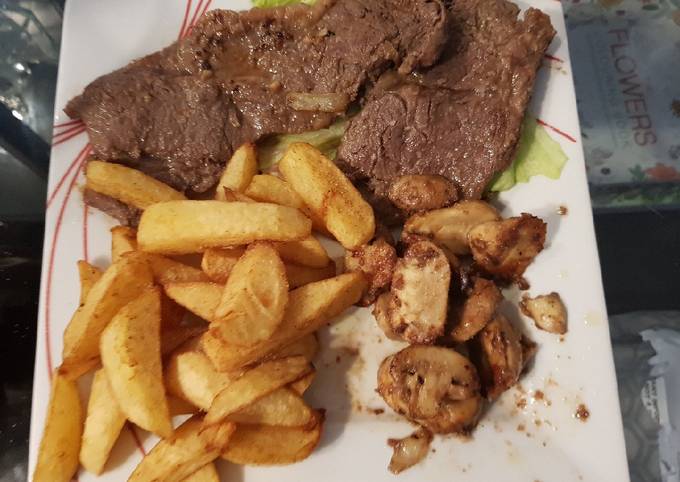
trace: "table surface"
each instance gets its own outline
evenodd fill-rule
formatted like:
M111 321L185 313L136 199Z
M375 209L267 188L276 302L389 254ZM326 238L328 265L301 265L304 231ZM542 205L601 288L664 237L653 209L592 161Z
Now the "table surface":
M64 0L0 0L0 384L0 482L27 480L26 468L35 339L35 326L40 279L45 191L52 131L53 106ZM680 310L680 298L672 289L680 272L680 207L674 193L680 190L680 175L672 175L673 157L659 160L668 169L640 168L641 175L624 182L602 178L606 170L630 164L629 170L640 164L615 152L603 161L600 144L584 139L595 210L595 225L609 315L637 310ZM601 0L597 3L574 1L565 4L570 32L571 53L579 99L587 99L596 83L585 59L592 45L581 41L586 36L594 41L613 27L610 23L624 17L630 32L642 25L672 21L680 25L678 6L666 0L640 2L641 8L628 6L625 0ZM587 112L580 111L583 131L601 133L614 128L615 117L593 116L590 106ZM654 480L654 475L631 469L632 480ZM680 26L673 34L675 45L680 45ZM680 99L680 84L675 84L678 91L670 93ZM643 78L650 78L655 72L644 72Z

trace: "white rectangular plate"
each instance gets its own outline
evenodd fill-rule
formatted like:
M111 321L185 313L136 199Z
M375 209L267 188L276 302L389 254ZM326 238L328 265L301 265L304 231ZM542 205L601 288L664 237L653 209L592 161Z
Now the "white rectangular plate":
M506 216L530 211L548 222L548 246L526 273L533 295L557 290L563 297L569 312L569 333L563 338L539 331L515 309L512 314L540 346L533 368L521 381L521 385L509 391L489 410L469 440L437 437L425 462L399 475L401 481L614 481L627 481L628 476L615 377L577 115L565 28L560 2L552 0L532 0L521 7L536 6L549 14L558 33L540 70L530 111L549 126L551 135L561 144L569 159L559 181L536 178L500 196L499 203ZM48 401L51 371L60 363L63 331L78 301L77 260L86 259L103 268L109 261L111 219L99 212L85 208L81 197L82 163L87 153L87 137L69 122L61 109L93 79L176 40L184 19L189 24L206 8L246 9L250 6L247 0L146 0L70 0L66 6L55 110L55 138L50 169L30 442L30 474L34 467ZM394 415L375 392L377 366L384 356L399 349L399 344L385 340L367 309L355 309L322 335L324 349L317 363L319 373L309 397L314 406L327 409L327 424L320 447L306 461L289 467L245 468L219 464L226 480L293 482L304 480L331 482L396 480L385 470L391 454L385 440L410 434L412 427ZM141 429L125 428L100 481L123 481L157 440ZM586 423L573 416L581 403L591 412ZM79 481L95 480L96 476L80 471ZM513 290L505 295L516 302L519 293ZM568 215L557 215L560 205L568 208Z

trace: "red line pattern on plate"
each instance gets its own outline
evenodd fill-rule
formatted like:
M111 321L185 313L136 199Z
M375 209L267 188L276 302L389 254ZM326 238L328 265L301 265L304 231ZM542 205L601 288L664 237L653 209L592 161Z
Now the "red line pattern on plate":
M543 126L562 136L563 137L572 142L575 143L577 142L575 138L574 137L559 129L549 124L542 120L537 118L536 120L538 124Z
M78 163L80 159L84 152L90 148L90 144L86 144L71 164L67 170L62 176L58 182L54 190L49 196L46 203L48 209L68 176L73 169Z
M53 137L52 147L55 147L60 144L69 140L74 137L79 135L85 132L86 130L84 126L78 126L65 132L57 135Z
M187 24L188 16L191 8L192 0L187 0L185 11L183 19L178 36L178 40L182 39L185 35L185 31Z
M82 120L78 119L72 119L74 120L70 120L54 124L52 128L56 129L64 127L67 127L79 124L82 124Z
M51 328L50 311L52 279L54 268L54 263L56 252L56 247L59 237L65 211L70 197L74 189L78 176L90 149L90 145L88 143L82 151L78 155L75 162L78 167L72 177L57 217L50 249L46 285L45 314L45 334L47 366L49 378L51 382L53 369L50 332Z
M182 34L180 38L184 38L189 35L193 27L202 16L206 13L210 6L213 0L206 0L204 4L204 0L199 0L193 12L191 20ZM187 7L188 12L191 1L190 1Z
M544 57L550 60L562 63L565 61L563 60L550 54L545 54Z
M128 427L136 446L143 456L144 456L148 455L136 431L134 426L130 424Z

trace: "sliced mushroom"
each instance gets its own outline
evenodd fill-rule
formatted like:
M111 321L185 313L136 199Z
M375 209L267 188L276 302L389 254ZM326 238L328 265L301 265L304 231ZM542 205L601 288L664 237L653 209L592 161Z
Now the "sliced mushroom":
M431 239L438 244L449 249L453 253L458 255L469 254L468 234L471 229L479 224L500 219L500 215L494 207L484 201L461 201L450 207L435 210L420 214L416 214L410 217L405 224L402 238L407 240L410 235L420 235Z
M534 298L531 298L525 295L520 302L520 308L523 313L533 319L537 327L548 332L558 334L565 334L567 331L567 313L566 308L558 293L552 292L546 295L540 295Z
M476 343L478 363L477 363L487 399L493 400L499 397L503 392L516 384L523 369L523 348L520 334L502 314L497 314L495 318L487 324L477 336Z
M492 281L479 277L474 280L474 284L462 306L459 310L456 310L457 318L457 322L451 332L452 339L456 342L464 342L472 338L488 324L495 316L497 309L503 298L502 294L498 288Z
M470 360L453 350L443 347L412 345L383 360L378 372L378 392L394 411L436 433L451 433L468 431L475 425L482 406L477 372Z
M393 474L397 474L415 465L425 458L429 450L429 447L433 437L432 433L421 427L410 435L401 439L388 439L388 445L393 448L393 453L388 468Z
M408 214L442 208L452 204L458 199L456 185L448 179L444 177L436 175L406 175L398 178L390 185L388 197L395 206Z
M446 319L451 272L448 260L442 251L430 241L421 241L408 246L403 258L398 259L392 280L389 297L382 298L374 313L380 325L388 336L398 335L408 342L430 344L443 334Z
M395 331L391 321L391 309L390 305L392 304L393 296L390 292L384 293L379 296L374 304L373 313L378 325L383 331L387 337L393 340L402 340L400 334Z
M525 213L520 216L498 221L493 221L480 224L470 230L468 237L474 260L482 270L498 278L509 281L519 281L527 267L544 247L546 232L546 224L539 218Z
M397 259L396 251L394 247L387 242L384 238L378 238L370 244L365 245L354 251L347 251L345 255L345 269L348 271L360 271L364 273L368 283L368 289L357 304L361 306L368 306L373 303L381 293L389 289Z

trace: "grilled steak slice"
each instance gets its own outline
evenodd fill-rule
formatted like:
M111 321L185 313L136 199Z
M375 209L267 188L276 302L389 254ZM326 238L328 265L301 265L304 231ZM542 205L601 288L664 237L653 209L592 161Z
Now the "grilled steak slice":
M142 211L139 209L124 203L111 197L105 195L86 188L83 192L83 197L86 204L102 211L116 219L124 226L138 227Z
M533 87L535 76L543 55L555 32L548 17L537 9L529 9L522 20L518 19L519 7L505 0L456 0L450 9L453 32L440 61L432 68L407 77L387 73L371 92L364 108L351 122L340 146L338 163L353 180L364 184L385 212L386 198L390 183L400 176L411 174L442 175L455 183L462 198L479 199L492 177L511 163L520 134L521 124Z
M349 103L355 100L363 85L378 78L384 71L395 66L405 75L416 68L430 66L437 60L447 36L448 13L440 0L321 0L312 7L303 5L238 12L219 10L208 12L185 39L96 80L67 105L68 116L84 120L96 158L130 164L181 190L204 192L214 185L227 159L238 145L272 134L304 131L324 127L343 112L294 111L286 100L290 93L338 94Z

